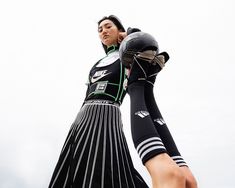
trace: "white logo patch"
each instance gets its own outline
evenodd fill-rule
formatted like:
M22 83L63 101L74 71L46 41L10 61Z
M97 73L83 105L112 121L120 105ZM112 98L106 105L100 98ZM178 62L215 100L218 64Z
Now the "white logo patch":
M154 122L156 122L161 125L164 125L165 123L165 121L161 118L157 118L159 119L154 119Z
M149 112L145 111L139 111L134 113L136 114L134 115L137 115L142 118L143 118L149 115Z
M103 82L101 82L97 83L97 85L95 91L96 92L101 93L105 92L107 85L107 81Z
M99 71L95 72L96 73L92 76L91 81L91 83L93 83L97 81L111 73L112 72L108 72L107 74L107 70L101 70L103 71Z
M119 51L115 51L117 52L114 52L108 55L99 62L96 66L97 67L103 67L109 65L113 63L118 59L119 59Z

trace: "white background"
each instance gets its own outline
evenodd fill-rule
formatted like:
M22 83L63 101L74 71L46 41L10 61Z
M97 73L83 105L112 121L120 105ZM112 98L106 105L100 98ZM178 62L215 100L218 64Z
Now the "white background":
M235 4L233 0L180 0L118 1L93 1L29 0L1 0L0 5L0 188L47 188L66 135L79 110L85 96L86 88L85 84L89 70L94 63L105 55L98 37L97 28L97 21L105 15L114 14L121 19L125 27L137 27L152 34L159 43L160 51L167 51L171 58L158 77L155 88L156 100L181 152L197 179L200 188L234 188L235 162L235 118L234 114L235 96L234 82L235 62L234 46L235 42L234 12ZM146 170L142 165L133 146L130 133L129 104L129 96L126 96L121 107L125 132L136 168L142 175L150 186L151 180Z

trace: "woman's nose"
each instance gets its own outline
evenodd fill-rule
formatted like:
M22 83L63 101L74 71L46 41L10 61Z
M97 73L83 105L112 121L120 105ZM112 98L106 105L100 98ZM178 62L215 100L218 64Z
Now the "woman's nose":
M102 34L106 34L107 33L107 29L104 28L102 31Z

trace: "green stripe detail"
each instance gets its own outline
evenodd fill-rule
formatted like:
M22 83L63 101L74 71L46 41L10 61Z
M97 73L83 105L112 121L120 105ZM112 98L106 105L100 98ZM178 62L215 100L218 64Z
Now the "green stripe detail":
M111 97L115 99L115 96L113 96L107 93L101 92L93 92L89 94L88 97L92 95L92 94L96 94L105 95Z
M120 93L119 102L122 98L123 94L125 90L124 91L124 86L123 86L121 94ZM123 81L123 85L124 83L124 82L127 77L125 73L125 68L124 68Z
M112 85L119 86L119 84L113 83L109 83L107 84Z
M116 102L117 100L119 97L118 98L120 91L121 87L122 83L121 85L122 81L121 83L122 79L122 64L120 60L120 72L119 83L119 87L117 95L115 99Z

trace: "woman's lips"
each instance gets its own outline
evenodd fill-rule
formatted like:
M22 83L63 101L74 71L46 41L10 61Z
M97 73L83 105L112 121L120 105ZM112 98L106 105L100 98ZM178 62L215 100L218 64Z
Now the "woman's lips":
M108 35L104 35L103 38L104 40L108 38L109 36Z

